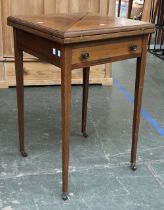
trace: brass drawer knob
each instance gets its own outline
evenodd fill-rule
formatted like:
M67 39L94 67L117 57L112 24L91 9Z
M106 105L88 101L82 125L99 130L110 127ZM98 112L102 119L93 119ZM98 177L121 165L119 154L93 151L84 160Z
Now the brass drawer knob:
M84 52L81 54L81 58L84 60L85 60L89 59L90 56L88 52Z
M136 44L132 44L130 47L131 52L132 51L136 51L137 49L137 45Z

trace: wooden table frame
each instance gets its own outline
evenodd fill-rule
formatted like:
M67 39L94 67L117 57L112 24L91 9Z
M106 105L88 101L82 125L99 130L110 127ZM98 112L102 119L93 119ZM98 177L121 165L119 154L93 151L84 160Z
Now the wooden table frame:
M89 76L89 67L94 65L123 60L131 58L137 58L136 69L135 96L133 122L132 140L131 157L131 166L132 170L136 170L136 157L138 137L140 114L142 99L144 80L146 62L147 44L149 35L153 30L153 26L140 30L123 33L120 31L116 36L114 33L114 37L106 38L108 34L102 35L101 39L97 40L93 35L92 40L80 42L63 43L59 40L55 40L56 38L51 39L51 37L34 30L32 32L26 28L26 30L20 29L16 23L12 24L14 32L15 65L16 74L17 96L19 130L20 151L23 157L27 156L24 145L24 101L23 78L23 51L35 56L43 60L61 68L61 91L62 123L61 127L62 131L62 190L62 197L64 200L68 199L68 180L69 158L69 147L70 125L71 95L71 73L73 69L79 68L83 68L83 92L82 125L82 132L85 137L87 136L86 131L87 105ZM86 37L86 39L90 39L90 37ZM92 55L90 59L90 54Z

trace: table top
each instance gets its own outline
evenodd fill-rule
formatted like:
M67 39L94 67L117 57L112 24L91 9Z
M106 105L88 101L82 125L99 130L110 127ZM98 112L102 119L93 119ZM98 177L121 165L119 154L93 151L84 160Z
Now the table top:
M125 18L117 18L106 16L101 16L97 14L87 13L77 13L73 14L58 14L51 16L12 16L8 17L8 25L12 26L31 33L37 34L40 36L46 37L54 40L60 43L69 43L80 42L104 39L127 36L132 36L151 33L154 31L154 25L150 23L140 21L132 20Z

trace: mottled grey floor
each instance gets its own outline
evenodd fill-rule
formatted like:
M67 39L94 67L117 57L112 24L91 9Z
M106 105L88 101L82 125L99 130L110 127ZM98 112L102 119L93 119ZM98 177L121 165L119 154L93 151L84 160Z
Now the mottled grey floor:
M0 209L7 210L116 210L164 210L164 139L150 123L142 117L141 119L138 150L138 168L136 172L131 171L129 167L131 140L131 131L133 107L126 98L114 84L113 87L91 86L89 95L88 128L89 137L86 139L82 137L80 132L81 110L81 86L74 86L72 92L72 108L71 131L70 154L70 200L65 202L61 200L61 162L60 111L60 87L45 87L25 88L25 133L26 149L29 156L23 159L19 154L18 149L17 114L15 88L5 89L0 89ZM145 84L143 103L144 109L157 121L160 126L164 128L164 62L149 54ZM136 60L129 60L127 61L115 63L113 67L113 76L125 87L126 91L133 95L135 70L134 65Z

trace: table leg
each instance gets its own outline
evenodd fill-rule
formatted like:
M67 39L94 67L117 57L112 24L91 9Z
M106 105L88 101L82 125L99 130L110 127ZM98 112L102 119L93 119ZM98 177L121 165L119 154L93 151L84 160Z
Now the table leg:
M143 89L144 83L144 79L146 63L147 45L148 40L148 36L145 36L144 40L143 41L143 48L141 57L138 57L137 60L136 74L135 91L134 109L133 120L133 124L132 139L131 158L131 166L132 170L136 170L136 156L138 139L138 135L140 119L140 114L142 101Z
M89 81L89 75L90 67L85 67L87 68L83 68L83 90L82 105L82 130L81 130L84 137L88 137L86 130L87 114L87 107L88 97Z
M63 190L62 188L63 193L62 196L63 200L67 200L68 198L68 179L69 159L69 145L70 125L70 120L71 100L71 54L71 49L66 47L66 48L63 49L61 53L61 66L62 64L61 71L61 97L62 117L62 170Z
M19 138L20 152L23 157L26 157L27 155L24 148L24 92L23 75L23 51L18 48L17 43L17 38L16 31L14 28L14 42L15 60L15 66L16 80L17 98L18 116L18 122L19 134Z

